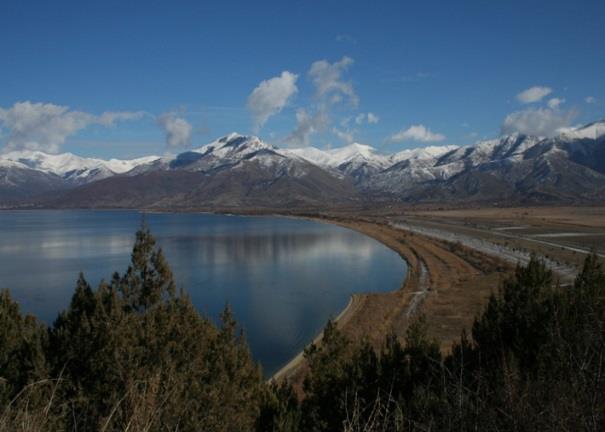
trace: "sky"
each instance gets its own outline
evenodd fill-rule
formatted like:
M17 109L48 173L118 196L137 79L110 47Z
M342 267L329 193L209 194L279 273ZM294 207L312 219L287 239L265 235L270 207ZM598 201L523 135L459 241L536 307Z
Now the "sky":
M55 1L3 0L0 5L0 151L37 150L56 153L69 151L84 156L128 158L152 154L173 154L203 145L233 131L256 135L276 146L334 148L356 141L390 153L408 148L452 144L463 145L514 132L550 136L562 129L605 118L605 2L601 1L352 1L129 1Z

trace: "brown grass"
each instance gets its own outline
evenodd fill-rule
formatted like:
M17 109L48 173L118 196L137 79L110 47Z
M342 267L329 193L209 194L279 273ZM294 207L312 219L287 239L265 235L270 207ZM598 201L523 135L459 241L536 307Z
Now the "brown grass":
M475 316L480 312L490 293L498 287L499 282L512 268L494 258L479 256L473 251L461 246L441 242L422 236L401 231L383 223L341 218L329 218L330 222L365 234L381 242L401 255L408 264L408 274L400 289L395 292L363 294L356 295L352 304L338 321L339 328L354 340L367 340L376 347L380 346L389 332L393 332L403 339L409 325L419 312L426 314L429 327L429 335L437 339L441 345L443 351L447 351L465 328L469 328ZM307 369L301 356L278 373L278 379L288 378L300 393L301 384ZM413 314L410 307L414 293L426 290L421 304Z
M605 228L605 207L525 207L523 208L474 208L470 209L421 211L414 212L410 212L410 214L449 219L450 218L493 221L511 221L518 224L521 221L536 225L552 224L553 225L561 225L584 226L594 228Z

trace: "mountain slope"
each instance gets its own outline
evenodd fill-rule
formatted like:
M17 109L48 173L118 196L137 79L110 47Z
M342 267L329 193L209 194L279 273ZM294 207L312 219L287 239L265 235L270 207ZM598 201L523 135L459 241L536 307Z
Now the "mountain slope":
M376 151L373 147L366 145L357 143L353 143L344 147L328 150L322 150L312 147L297 149L292 149L284 152L289 155L296 155L309 161L325 169L331 170L352 178L356 185L360 185L373 175L388 167L392 162L389 156L383 155Z
M47 193L63 190L65 186L63 179L55 175L32 169L23 164L17 162L0 160L0 206L7 205L11 203L27 201L34 197Z
M594 134L594 130L605 131L602 122L591 126L592 137L587 137L579 127L577 135L564 133L554 138L544 139L517 135L484 142L472 147L462 148L445 155L433 166L428 168L428 172L441 176L417 182L413 187L395 190L399 199L415 202L497 202L506 204L575 203L605 202L605 135Z
M367 145L353 144L337 149L323 150L311 147L299 149L281 149L254 137L232 133L201 147L172 156L141 158L129 161L82 158L71 154L48 155L38 152L21 152L0 156L0 203L16 202L75 207L253 207L274 208L382 205L386 202L429 203L487 203L512 204L535 203L605 203L605 120L566 130L554 138L543 138L515 134L462 147L452 146L429 147L405 150L391 155L382 154Z
M151 156L130 160L123 160L115 159L105 160L94 158L85 158L74 155L70 153L58 154L49 154L38 151L20 151L18 152L12 152L0 155L0 163L17 163L30 169L49 174L53 174L65 180L66 186L84 184L99 180L129 171L139 165L149 163L159 158L155 156Z
M170 160L156 161L139 167L133 171L89 184L68 192L52 203L59 206L90 207L165 207L210 207L256 207L275 208L317 206L327 202L344 204L356 199L357 192L350 180L336 176L304 159L283 154L276 148L257 138L231 134L199 149L183 153Z

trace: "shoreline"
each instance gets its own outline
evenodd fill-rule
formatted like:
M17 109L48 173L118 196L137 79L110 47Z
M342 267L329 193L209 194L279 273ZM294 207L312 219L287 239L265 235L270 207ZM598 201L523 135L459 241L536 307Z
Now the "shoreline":
M324 332L322 331L313 338L312 342L308 343L305 347L283 366L270 377L266 380L267 382L276 381L286 378L291 371L299 367L304 360L304 352L307 347L313 344L320 342ZM358 294L351 295L347 304L343 310L333 319L334 323L338 324L339 320L343 319L350 311L355 302L355 299Z
M427 315L428 335L438 341L442 352L448 352L454 342L458 340L463 329L469 329L475 317L483 308L490 294L496 290L503 279L512 271L512 267L497 257L487 256L467 247L452 248L451 243L391 226L382 219L369 220L361 217L337 216L317 217L302 215L294 216L317 222L328 223L356 231L377 241L399 254L409 267L399 289L389 292L354 294L349 304L335 320L336 326L352 340L366 340L377 349L381 347L387 334L393 333L401 340L405 339L408 326L420 314ZM267 380L281 381L287 380L293 385L299 396L303 396L302 385L306 369L303 350ZM320 343L324 333L320 333L311 343Z
M363 230L355 229L348 225L328 218L324 218L304 216L270 214L271 217L283 217L295 219L300 219L320 223L330 224L352 230L368 237L378 242L398 254L406 265L407 269L404 277L399 288L390 292L397 292L405 289L410 278L410 274L411 264L401 252L398 248L393 247L376 237ZM305 345L303 349L284 365L267 379L268 382L287 379L299 369L304 361L304 352L310 345L320 343L323 336L323 329L319 334L314 337L312 341ZM348 303L332 321L336 324L338 328L342 328L359 313L363 310L363 305L365 298L370 294L364 293L355 293L351 295ZM385 294L385 292L371 294Z
M390 243L374 235L367 230L356 228L345 222L323 217L313 217L305 216L285 215L285 217L306 220L319 223L325 223L345 228L359 233L373 239L398 254L407 266L407 270L399 288L389 292L367 293L356 293L352 294L347 305L333 320L337 327L342 330L347 324L355 319L364 309L365 300L370 296L377 296L396 293L404 291L414 285L415 277L413 276L422 272L413 271L413 264L408 260L406 252ZM270 377L267 380L268 382L294 378L304 365L304 352L310 345L320 343L323 336L323 329L317 336L289 361ZM270 216L280 217L284 217L284 215L273 214Z

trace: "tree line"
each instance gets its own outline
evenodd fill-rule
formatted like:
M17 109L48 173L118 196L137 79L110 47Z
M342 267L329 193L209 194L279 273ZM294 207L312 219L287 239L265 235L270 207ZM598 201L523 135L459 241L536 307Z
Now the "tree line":
M129 268L122 274L117 273L93 289L81 274L69 305L49 327L22 312L7 290L0 292L0 431L462 431L605 430L605 273L595 254L588 256L572 287L561 287L542 261L533 257L527 266L520 266L491 296L483 312L447 354L441 353L438 343L427 336L427 321L422 317L410 325L404 341L388 334L379 350L364 341L352 341L329 321L322 340L304 350L308 370L303 385L304 397L299 398L288 382L266 383L228 306L224 309L219 326L198 312L185 292L177 290L171 270L148 228L138 230Z

